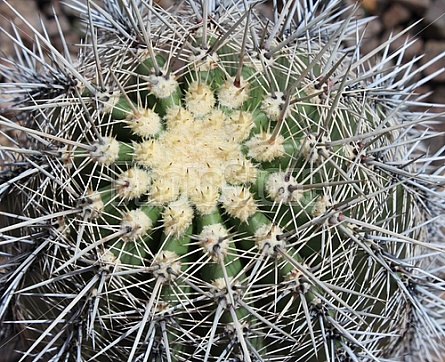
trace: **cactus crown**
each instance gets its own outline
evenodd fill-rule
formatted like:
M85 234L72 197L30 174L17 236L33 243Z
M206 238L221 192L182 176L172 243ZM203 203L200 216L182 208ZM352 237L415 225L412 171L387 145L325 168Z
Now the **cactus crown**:
M374 65L367 64L372 56L389 47L393 37L372 54L360 56L357 29L367 21L353 19L351 9L341 10L339 1L287 2L268 19L262 16L257 1L185 1L166 9L149 0L72 1L72 6L82 13L87 34L77 62L53 48L46 35L37 33L34 52L22 47L18 37L10 35L19 47L14 71L2 66L1 71L10 82L1 86L3 94L15 96L9 110L17 116L12 122L1 115L0 124L25 133L24 140L0 149L4 163L0 189L3 206L3 291L0 315L4 324L14 323L22 340L20 360L83 361L392 361L427 356L428 361L444 352L439 339L444 335L441 266L430 268L431 261L443 260L440 223L444 197L439 188L444 181L438 171L426 175L438 154L426 157L416 154L419 142L435 134L415 130L433 116L406 110L409 105L422 105L413 95L413 89L425 80L410 84L417 72L407 72L414 63L389 69L390 61L403 55L403 47Z

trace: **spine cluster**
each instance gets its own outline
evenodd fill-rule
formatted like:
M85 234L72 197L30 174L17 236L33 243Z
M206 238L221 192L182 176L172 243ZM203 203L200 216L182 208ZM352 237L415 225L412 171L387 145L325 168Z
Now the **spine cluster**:
M391 55L387 52L394 36L369 55L359 55L360 28L368 21L353 18L355 8L342 10L340 1L289 1L275 7L271 20L261 16L261 5L254 1L185 1L166 9L146 0L72 1L84 21L86 36L76 61L54 49L45 34L35 33L36 49L24 49L18 35L8 35L17 45L18 59L0 71L9 81L0 86L3 95L14 98L8 112L15 115L12 120L0 115L0 125L25 133L24 141L14 141L14 147L0 146L1 165L0 178L1 325L13 325L21 339L19 361L401 361L433 360L443 354L444 316L443 244L444 178L432 165L440 155L419 155L418 145L435 134L422 131L433 115L408 111L410 105L425 106L412 93L425 79L413 84L417 72L390 65L395 58L404 56L404 46ZM369 65L370 58L381 52L385 55L376 65ZM356 47L346 47L353 39Z

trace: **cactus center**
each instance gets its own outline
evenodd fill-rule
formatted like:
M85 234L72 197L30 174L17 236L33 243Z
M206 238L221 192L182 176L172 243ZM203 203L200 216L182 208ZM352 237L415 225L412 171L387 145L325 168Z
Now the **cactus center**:
M256 166L243 154L241 145L249 137L253 124L251 113L237 109L223 109L217 105L214 92L207 84L192 81L184 98L184 105L170 107L165 114L165 129L158 135L135 146L136 158L141 165L149 168L152 181L149 192L151 200L158 205L166 205L170 209L179 203L193 205L200 214L209 214L215 211L220 201L228 213L244 220L253 213L256 208L248 191L243 187L256 179Z

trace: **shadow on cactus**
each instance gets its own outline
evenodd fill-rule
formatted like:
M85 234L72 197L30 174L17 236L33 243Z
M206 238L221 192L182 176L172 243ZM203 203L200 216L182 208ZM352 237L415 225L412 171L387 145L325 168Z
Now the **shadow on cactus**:
M434 115L406 111L408 105L420 105L411 92L428 79L409 85L418 72L411 69L416 60L393 68L390 61L402 57L409 43L389 56L387 49L396 36L369 55L359 55L357 29L367 21L352 19L353 11L340 10L340 2L288 2L268 20L259 14L260 4L240 2L183 2L166 10L151 2L139 0L71 3L83 15L87 36L77 62L55 50L46 35L37 34L34 52L23 47L18 37L11 35L18 47L14 70L3 65L1 71L10 82L0 85L4 95L13 95L14 121L1 117L1 125L25 133L26 142L13 141L16 147L2 146L2 271L1 321L21 337L19 361L371 361L432 360L443 353L445 303L440 294L444 290L440 220L443 202L441 170L431 171L431 164L440 154L422 156L415 152L420 142L435 135L431 130L418 131ZM386 54L376 66L367 64L379 52ZM349 49L344 41L355 42Z

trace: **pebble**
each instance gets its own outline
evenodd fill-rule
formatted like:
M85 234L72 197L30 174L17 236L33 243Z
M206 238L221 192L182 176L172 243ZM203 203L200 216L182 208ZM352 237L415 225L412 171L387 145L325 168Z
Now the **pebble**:
M387 5L392 3L393 2L397 3L412 11L416 17L422 17L425 13L430 7L433 0L394 0L396 1L386 0L387 1L380 0L380 2Z
M435 57L442 57L438 61L422 70L422 72L415 76L414 81L419 80L445 69L445 0L367 0L362 3L365 15L378 16L371 29L369 24L361 48L364 55L387 40L389 36L393 36L413 25L413 28L392 43L390 49L394 52L407 41L417 38L416 42L406 49L403 59L402 64L408 62L417 56L425 54L412 68L412 73ZM445 112L445 71L444 71L416 89L415 92L420 96L426 96L422 101L439 104L428 111L439 113ZM430 142L429 146L432 152L445 146L445 136L436 138ZM432 127L439 131L445 132L445 116L439 115L433 120L434 124ZM425 107L412 107L413 111L426 111ZM356 0L347 0L348 4L353 4Z

